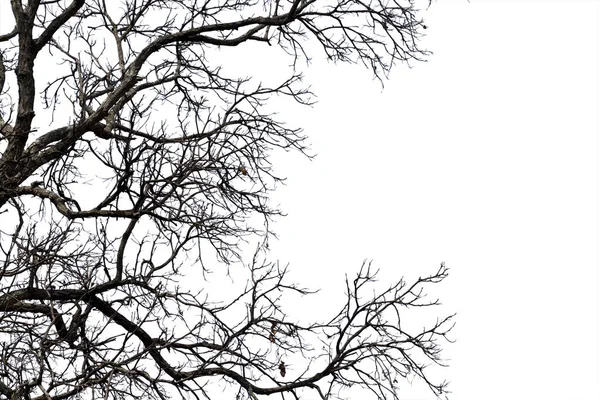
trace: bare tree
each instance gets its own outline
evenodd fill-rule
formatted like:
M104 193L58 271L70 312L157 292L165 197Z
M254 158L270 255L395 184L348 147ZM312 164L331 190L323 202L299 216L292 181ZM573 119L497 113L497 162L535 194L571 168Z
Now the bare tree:
M240 399L276 394L283 398L338 398L344 388L365 388L376 398L399 398L400 380L416 374L441 398L447 387L424 374L427 364L442 364L439 343L452 327L451 316L416 330L399 317L438 303L427 299L423 287L441 281L448 273L443 264L436 273L409 284L401 280L378 293L370 289L376 274L366 263L356 278L347 280L347 300L333 318L320 322L299 320L285 310L285 296L311 292L287 282L286 269L266 260L271 218L281 213L268 202L268 195L281 178L274 174L269 156L281 149L307 153L301 130L286 126L271 110L272 99L284 97L305 105L314 101L303 84L299 64L309 60L308 53L323 54L334 62L361 62L383 79L395 63L421 59L426 53L417 46L423 24L412 0L171 0L14 0L3 2L0 29L0 364L0 397L10 399L127 398L224 398L223 389ZM275 85L229 75L220 63L220 49L253 44L283 50L292 62L289 77ZM247 268L232 275L235 291L215 294L204 280L190 284L185 278L206 276L210 265L242 262L241 243L255 237L263 241Z

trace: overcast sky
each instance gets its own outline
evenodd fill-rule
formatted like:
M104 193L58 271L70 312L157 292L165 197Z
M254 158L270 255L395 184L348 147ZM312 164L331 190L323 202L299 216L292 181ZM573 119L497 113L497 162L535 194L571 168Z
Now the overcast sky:
M458 311L455 344L446 347L451 367L444 371L451 382L452 398L461 400L530 399L600 399L598 232L598 152L600 3L596 1L483 1L444 0L436 2L424 16L429 29L424 45L434 53L426 63L398 67L384 90L359 66L330 66L316 59L307 71L307 80L321 101L312 109L296 110L295 122L302 124L318 157L312 163L290 155L276 167L290 179L276 198L289 215L274 227L281 239L272 245L277 257L290 263L300 281L325 289L310 306L322 308L324 299L340 299L344 273L356 271L364 258L371 259L387 279L431 273L443 260L452 271L449 279L433 291L441 297L446 311Z

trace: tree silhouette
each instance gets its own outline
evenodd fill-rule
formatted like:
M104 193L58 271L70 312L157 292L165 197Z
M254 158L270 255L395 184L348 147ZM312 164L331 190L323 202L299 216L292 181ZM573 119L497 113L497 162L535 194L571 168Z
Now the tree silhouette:
M395 63L421 59L426 53L417 46L423 24L412 0L289 0L283 1L219 0L53 0L12 0L1 5L0 44L0 357L0 397L9 399L134 398L164 399L172 397L223 398L228 390L232 397L256 399L273 393L285 398L339 398L341 390L354 387L368 389L375 398L399 398L400 381L412 375L420 376L439 397L447 393L445 382L435 382L424 373L427 364L442 364L438 339L445 339L452 325L451 316L437 320L421 330L411 330L399 319L411 310L439 304L426 298L424 286L441 281L448 273L443 264L436 273L409 284L401 279L379 293L372 290L376 274L368 263L346 285L346 301L330 320L301 322L282 307L286 295L312 293L287 281L285 268L267 260L267 239L271 236L270 221L281 212L270 205L268 196L279 181L269 157L279 149L308 153L302 131L285 125L270 109L274 99L288 98L304 106L313 102L297 66L314 54L338 62L361 62L383 80ZM288 78L274 86L228 74L219 62L220 48L250 45L272 46L286 53L291 61ZM254 237L264 241L243 271L232 274L233 290L215 292L202 275L233 262L243 262L241 244Z

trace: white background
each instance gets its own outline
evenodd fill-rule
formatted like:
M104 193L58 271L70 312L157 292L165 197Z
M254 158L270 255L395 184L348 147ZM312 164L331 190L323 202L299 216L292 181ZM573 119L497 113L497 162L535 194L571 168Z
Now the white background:
M288 110L289 123L303 126L318 157L312 162L294 155L278 157L275 170L290 179L274 198L289 215L274 226L281 239L271 243L274 257L291 264L293 278L306 286L323 289L316 297L298 302L298 309L319 316L336 309L342 299L344 275L356 272L364 259L373 259L373 265L382 269L382 281L429 274L444 260L452 272L448 280L431 291L445 303L439 314L457 312L456 343L445 347L450 366L441 373L450 380L453 400L506 399L584 400L600 398L598 231L598 174L600 3L596 1L438 0L424 15L429 30L423 45L434 53L427 62L397 67L384 89L361 66L335 66L321 62L317 54L305 77L320 100L316 107ZM407 388L407 398L431 399L430 393ZM280 71L281 65L269 61L262 68Z
M456 343L446 346L450 367L443 372L451 382L452 398L461 400L498 399L600 399L598 232L598 151L600 2L590 1L485 1L439 0L424 14L429 30L423 46L434 52L428 62L398 67L383 90L361 66L334 66L316 61L307 69L307 79L320 100L313 109L295 110L297 116L290 118L304 127L317 157L313 163L290 155L279 160L276 170L290 179L276 197L288 215L274 227L281 239L270 246L282 261L289 261L296 278L305 284L324 289L316 298L299 306L320 315L330 300L339 304L344 274L357 271L363 259L372 259L387 280L433 273L442 260L451 268L450 278L431 292L440 296L447 312L457 311ZM432 398L426 392L416 398Z

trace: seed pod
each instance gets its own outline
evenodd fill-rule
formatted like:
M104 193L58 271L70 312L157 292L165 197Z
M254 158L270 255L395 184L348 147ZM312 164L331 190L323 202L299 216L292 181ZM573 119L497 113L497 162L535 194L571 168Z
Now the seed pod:
M279 365L279 370L282 377L285 377L286 373L286 370L285 365L283 361L281 361Z

